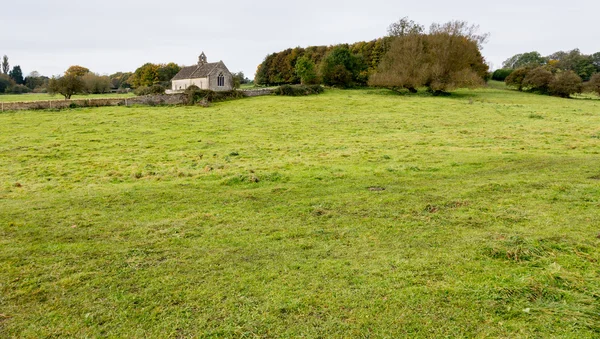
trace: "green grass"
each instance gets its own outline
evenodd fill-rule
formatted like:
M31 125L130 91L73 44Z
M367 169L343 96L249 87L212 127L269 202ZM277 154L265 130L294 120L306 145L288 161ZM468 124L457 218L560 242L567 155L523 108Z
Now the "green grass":
M449 97L397 95L381 90L331 90L317 97L259 97L199 107L123 107L3 113L0 119L0 338L82 337L320 338L475 337L597 338L600 334L600 166L600 101L562 99L495 89L460 91Z
M60 95L51 95L43 93L33 93L31 94L22 94L18 95L14 94L4 94L0 95L0 102L28 102L37 101L60 100L64 100L64 96ZM70 99L84 99L107 98L126 98L136 96L132 93L122 94L113 93L108 94L101 94L79 95L75 95Z

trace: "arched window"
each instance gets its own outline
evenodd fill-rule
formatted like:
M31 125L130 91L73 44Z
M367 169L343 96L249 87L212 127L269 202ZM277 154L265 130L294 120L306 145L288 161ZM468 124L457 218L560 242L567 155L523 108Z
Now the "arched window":
M224 87L225 85L225 78L223 74L224 73L220 73L218 76L217 81L217 86L220 87Z

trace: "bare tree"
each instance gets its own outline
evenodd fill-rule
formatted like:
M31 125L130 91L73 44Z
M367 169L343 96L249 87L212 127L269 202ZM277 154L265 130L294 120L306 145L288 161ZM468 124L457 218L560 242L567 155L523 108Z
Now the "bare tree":
M459 36L464 37L476 43L479 49L482 49L483 44L485 44L489 38L490 33L479 33L480 27L479 25L470 25L468 22L456 20L441 24L434 23L430 26L429 33L431 34L442 33L447 34L453 36Z
M408 17L404 17L399 20L391 24L388 28L388 35L393 37L404 36L414 34L422 34L424 31L424 26L418 24L411 20L410 21Z

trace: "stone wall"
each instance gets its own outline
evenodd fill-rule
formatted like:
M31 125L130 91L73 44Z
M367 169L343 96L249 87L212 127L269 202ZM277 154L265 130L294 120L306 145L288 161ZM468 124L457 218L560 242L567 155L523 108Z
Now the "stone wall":
M32 102L4 102L0 103L0 111L26 110L53 109L61 109L75 107L92 107L115 106L148 105L148 106L165 105L178 105L186 103L186 98L184 94L167 95L154 95L126 98L113 99L105 98L62 100L36 101Z
M273 93L273 89L253 89L251 90L241 90L242 93L247 97L252 97L261 96L270 95Z
M56 100L25 102L0 102L0 111L30 110L51 109L62 109L74 107L92 107L115 106L120 106L143 105L147 106L168 105L184 105L187 101L186 95L181 93L172 94L152 95L135 97L114 99L106 98L64 100ZM272 94L273 89L257 89L255 90L240 90L247 97L252 97L268 95Z

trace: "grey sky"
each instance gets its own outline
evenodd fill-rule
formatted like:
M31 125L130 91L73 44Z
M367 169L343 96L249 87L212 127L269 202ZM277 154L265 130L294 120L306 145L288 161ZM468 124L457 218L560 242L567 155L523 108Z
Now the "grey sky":
M514 54L536 50L545 55L560 50L579 48L586 54L600 52L600 30L597 26L600 1L512 0L490 2L466 0L444 1L437 0L419 1L362 0L330 1L304 0L296 2L286 1L204 1L198 0L160 1L106 0L90 2L79 0L13 0L4 6L0 39L0 55L8 54L12 66L20 64L25 74L35 70L45 75L60 74L71 65L78 64L102 74L134 70L146 62L163 63L172 61L182 65L194 64L200 52L205 51L210 61L223 60L232 71L242 71L252 79L257 66L267 54L298 46L325 45L371 40L385 35L388 24L406 16L426 26L434 22L441 23L457 19L480 25L481 31L491 33L490 41L484 46L483 54L494 67L500 67L503 61Z

